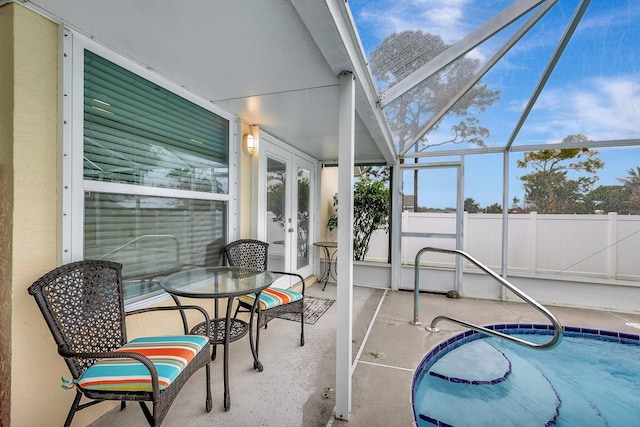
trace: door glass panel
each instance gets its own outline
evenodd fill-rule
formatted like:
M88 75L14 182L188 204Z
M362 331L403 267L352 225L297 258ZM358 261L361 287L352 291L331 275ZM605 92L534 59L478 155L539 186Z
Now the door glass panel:
M270 243L268 261L268 269L276 271L285 271L284 256L285 242L287 223L288 219L286 211L286 163L272 158L267 158L267 218L266 225L267 242Z
M310 238L309 228L310 208L310 171L302 168L298 168L297 178L298 182L297 189L297 245L296 249L297 253L297 265L296 270L308 266L310 262L309 256Z

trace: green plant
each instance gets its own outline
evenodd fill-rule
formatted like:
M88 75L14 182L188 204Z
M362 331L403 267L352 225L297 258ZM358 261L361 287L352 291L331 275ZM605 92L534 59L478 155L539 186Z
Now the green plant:
M362 261L368 251L370 238L374 231L380 229L388 230L389 218L389 191L384 181L372 179L370 176L363 175L354 183L354 221L353 225L354 233L353 243L354 255L354 260L358 261ZM328 219L327 226L330 231L338 227L338 218L337 214L338 200L338 196L336 193L333 198L333 204L337 211Z

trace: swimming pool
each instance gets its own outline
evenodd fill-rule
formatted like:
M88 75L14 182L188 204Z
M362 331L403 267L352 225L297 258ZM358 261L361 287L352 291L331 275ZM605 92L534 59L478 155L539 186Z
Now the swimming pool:
M473 331L466 331L440 344L425 356L414 374L412 393L412 403L416 424L421 427L437 425L442 426L624 426L637 425L640 419L640 339L638 335L566 326L562 343L554 349L545 351L535 350ZM552 332L549 325L524 324L488 325L492 329L512 335L526 334L529 341L544 342Z

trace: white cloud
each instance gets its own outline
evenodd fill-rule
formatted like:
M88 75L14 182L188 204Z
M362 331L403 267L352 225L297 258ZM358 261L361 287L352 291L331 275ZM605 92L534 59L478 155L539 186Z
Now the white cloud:
M372 2L361 7L358 11L356 19L360 26L366 25L368 31L381 40L392 33L410 29L419 30L433 34L439 34L446 42L451 43L458 40L466 35L469 29L464 17L464 9L470 0L418 0L403 2L385 0Z
M391 34L408 30L420 30L427 33L440 35L446 43L452 44L462 39L483 24L489 19L509 5L506 0L495 1L490 5L474 0L410 0L406 1L388 0L377 0L369 1L361 0L349 2L351 6L355 9L354 14L361 36L367 37L367 49L373 49L385 38ZM469 52L468 56L484 63L506 39L508 36L497 36ZM487 9L496 9L491 12Z
M640 75L632 75L611 77L597 77L584 81L580 87L570 86L559 88L545 88L523 128L523 132L550 136L549 142L558 142L567 135L582 133L594 140L609 140L638 138L640 134Z

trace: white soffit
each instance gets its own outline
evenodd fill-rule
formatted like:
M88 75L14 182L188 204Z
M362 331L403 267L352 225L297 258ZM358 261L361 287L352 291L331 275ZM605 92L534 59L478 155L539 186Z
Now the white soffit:
M71 28L93 38L98 42L155 71L200 97L252 124L260 125L268 132L319 160L335 160L337 156L337 73L327 61L290 0L270 1L258 0L230 1L222 0L160 1L100 0L32 0L29 4ZM368 112L366 125L358 118L356 126L356 159L366 161L384 160L390 156L382 154L370 131L377 132L376 139L382 136ZM338 32L324 34L324 43L342 44ZM331 25L331 15L327 11L314 16L320 24Z

